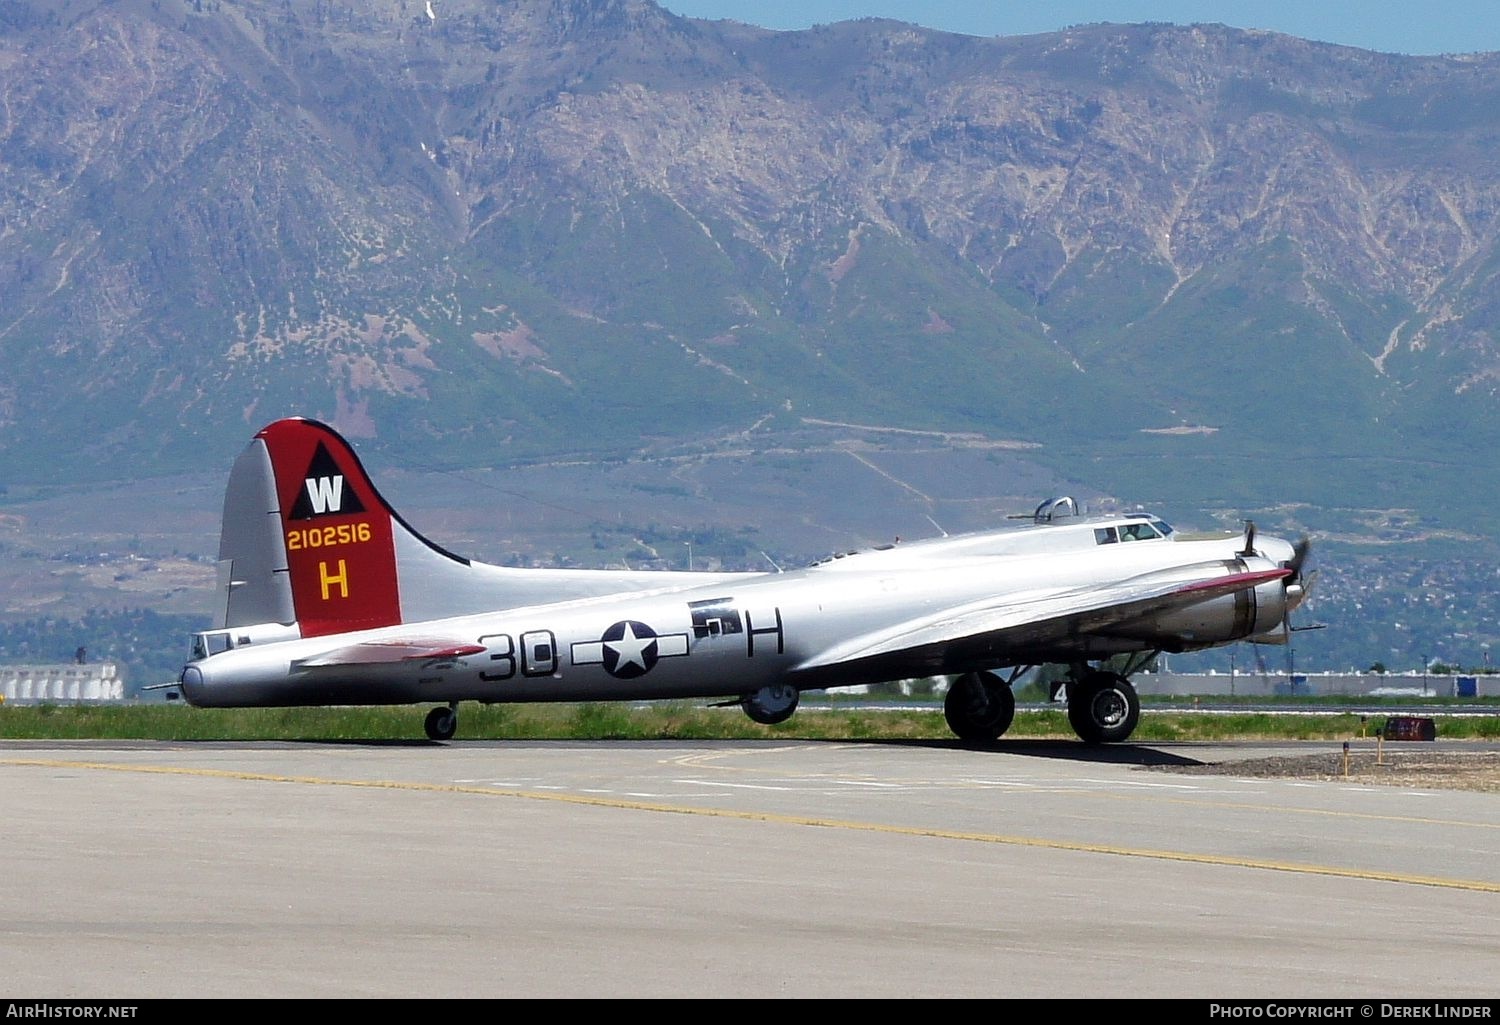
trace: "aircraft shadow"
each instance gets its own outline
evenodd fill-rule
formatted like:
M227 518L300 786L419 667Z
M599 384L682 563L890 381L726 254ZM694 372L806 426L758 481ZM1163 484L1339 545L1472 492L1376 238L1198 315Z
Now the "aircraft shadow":
M1056 739L1002 739L993 742L981 743L952 740L926 740L898 739L861 741L869 744L967 750L1024 755L1031 757L1059 759L1084 763L1150 766L1197 766L1207 764L1198 759L1137 744L1117 744L1089 745L1076 740Z
M956 740L821 738L797 738L800 744L847 744L853 742L870 745L1017 754L1030 757L1059 759L1082 763L1148 766L1200 766L1208 763L1184 755L1135 744L1091 745L1064 739L1018 739L979 743ZM757 740L613 739L555 738L515 739L481 738L436 741L424 738L326 738L308 737L267 740L179 739L170 743L195 746L324 747L411 749L474 746L488 747L569 745L651 747L673 748L689 744L705 744L716 746L768 743L785 743L785 739L761 741Z

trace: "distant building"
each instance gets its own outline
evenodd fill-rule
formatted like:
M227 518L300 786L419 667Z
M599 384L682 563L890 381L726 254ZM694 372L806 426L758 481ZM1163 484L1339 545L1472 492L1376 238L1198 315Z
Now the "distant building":
M1257 696L1317 696L1338 695L1379 697L1384 696L1479 697L1500 696L1500 677L1427 674L1361 673L1251 674L1144 672L1131 677L1131 681L1141 695L1172 696L1220 695Z
M6 703L107 702L124 700L124 681L119 677L115 663L78 664L67 663L28 665L0 665L0 695Z

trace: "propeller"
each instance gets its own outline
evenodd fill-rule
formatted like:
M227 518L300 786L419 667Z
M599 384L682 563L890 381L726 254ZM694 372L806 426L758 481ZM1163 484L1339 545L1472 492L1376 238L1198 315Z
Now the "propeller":
M1290 636L1291 632L1323 629L1326 624L1315 624L1299 627L1291 626L1291 614L1305 599L1310 591L1317 574L1315 569L1309 572L1305 568L1311 549L1311 540L1304 534L1293 546L1293 557L1282 565L1291 570L1291 574L1284 582L1286 606L1282 621L1283 644L1287 646L1289 679L1292 674L1291 660L1292 652Z
M1305 533L1293 546L1294 556L1287 566L1300 576L1302 567L1310 553L1311 547L1311 540Z
M1310 552L1311 544L1309 537L1305 534L1293 544L1293 558L1282 563L1283 567L1291 570L1291 574L1283 581L1283 585L1286 604L1282 619L1282 643L1286 649L1288 684L1295 689L1296 681L1291 634L1296 629L1291 624L1291 614L1307 596L1311 581L1304 576L1303 570Z
M1316 569L1308 569L1308 561L1311 555L1311 540L1306 534L1293 544L1291 557L1281 562L1279 566L1290 571L1282 582L1285 603L1280 631L1261 635L1254 639L1256 643L1266 643L1287 646L1289 661L1291 653L1291 633L1298 631L1322 629L1323 624L1295 627L1291 625L1291 614L1306 599L1316 576ZM1253 522L1246 520L1245 546L1239 554L1243 557L1262 554L1254 550L1255 530Z
M1293 545L1293 557L1283 565L1292 571L1285 583L1288 603L1288 612L1300 605L1310 591L1317 571L1305 572L1306 564L1311 552L1311 539L1305 534Z

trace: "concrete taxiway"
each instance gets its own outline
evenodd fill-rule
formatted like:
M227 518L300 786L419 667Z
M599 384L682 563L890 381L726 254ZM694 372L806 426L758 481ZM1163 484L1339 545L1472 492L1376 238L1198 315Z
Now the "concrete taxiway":
M1265 747L1170 744L1090 748L1074 742L1006 742L984 750L943 743L643 742L260 743L0 740L0 994L7 998L388 997L939 997L1497 999L1500 986L1500 795L1172 773L1173 764L1258 757ZM1309 742L1306 754L1340 746Z

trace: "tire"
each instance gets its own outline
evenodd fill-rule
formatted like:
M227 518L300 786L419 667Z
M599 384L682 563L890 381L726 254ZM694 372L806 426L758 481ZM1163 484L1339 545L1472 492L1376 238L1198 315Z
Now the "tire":
M431 710L428 714L425 721L425 730L428 737L435 741L444 741L452 739L456 732L457 717L456 709L440 707Z
M1139 698L1129 680L1118 673L1092 672L1081 681L1068 686L1068 716L1071 726L1080 739L1089 744L1117 743L1128 739L1136 728L1140 714Z
M775 725L785 721L796 711L800 698L800 692L786 684L766 686L741 698L741 706L746 715L755 722L764 725Z
M989 673L977 672L964 674L954 679L949 688L944 704L944 715L950 730L961 740L968 742L990 742L1002 736L1013 722L1015 710L1015 697L1010 687Z

